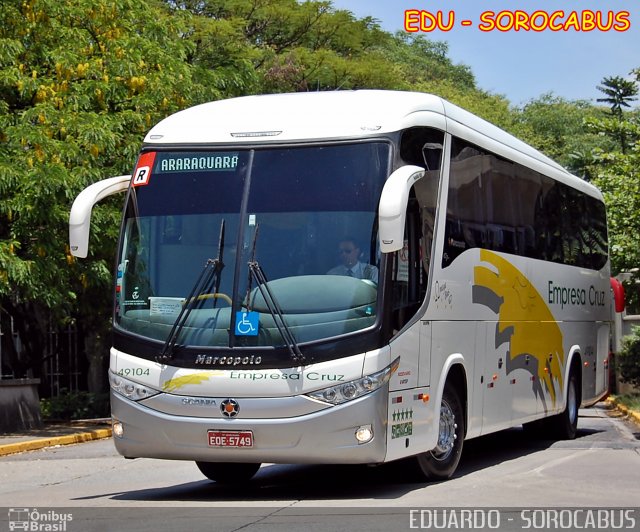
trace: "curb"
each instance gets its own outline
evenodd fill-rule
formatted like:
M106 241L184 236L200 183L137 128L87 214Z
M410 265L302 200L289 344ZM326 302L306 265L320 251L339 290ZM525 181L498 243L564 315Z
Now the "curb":
M8 444L0 445L0 456L40 449L47 447L80 443L112 437L112 428L106 428L104 429L98 429L86 432L53 437L36 439Z
M628 416L631 420L640 425L640 412L633 410L629 409L629 408L610 397L606 399L606 403L611 405L624 415Z

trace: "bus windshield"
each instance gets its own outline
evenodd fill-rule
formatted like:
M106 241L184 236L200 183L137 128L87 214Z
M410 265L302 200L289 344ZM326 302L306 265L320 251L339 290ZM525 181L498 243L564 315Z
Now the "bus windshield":
M271 305L276 302L287 329L297 343L324 339L369 328L376 322L380 255L377 246L377 204L390 167L390 144L386 142L361 142L353 144L245 149L146 152L140 157L127 205L119 255L116 290L116 324L121 330L165 342L184 308L191 307L178 333L177 345L206 347L279 346L286 344ZM211 283L192 293L201 273L215 260L217 267ZM264 275L261 283L248 265L257 263Z

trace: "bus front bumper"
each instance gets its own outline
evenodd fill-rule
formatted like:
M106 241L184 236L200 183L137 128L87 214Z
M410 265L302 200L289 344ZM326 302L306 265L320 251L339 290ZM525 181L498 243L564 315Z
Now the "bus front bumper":
M278 412L274 410L272 418L252 419L235 418L229 419L193 417L163 413L127 399L116 393L111 392L111 406L114 423L121 423L122 436L114 435L116 450L122 455L129 458L139 457L217 462L292 463L372 464L384 462L386 452L387 386L374 392L356 400L309 414L286 418L277 418ZM253 447L210 447L207 433L211 431L251 431L253 438ZM373 438L366 443L359 443L355 435L357 428L369 425L373 431Z

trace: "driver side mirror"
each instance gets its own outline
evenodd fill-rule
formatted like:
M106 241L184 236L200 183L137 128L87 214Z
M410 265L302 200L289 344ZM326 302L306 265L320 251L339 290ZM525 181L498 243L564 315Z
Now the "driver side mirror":
M379 230L380 248L382 253L389 253L402 249L404 242L404 230L409 193L415 182L424 176L425 169L417 166L406 165L393 172L386 181L382 191L378 210L379 218Z
M102 180L91 185L84 189L76 198L72 206L69 218L69 241L71 254L84 259L88 253L88 246L91 214L93 206L104 198L127 189L131 178L130 174Z

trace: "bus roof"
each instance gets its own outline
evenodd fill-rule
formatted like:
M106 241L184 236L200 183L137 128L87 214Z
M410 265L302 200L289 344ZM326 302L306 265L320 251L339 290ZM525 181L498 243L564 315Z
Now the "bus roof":
M349 138L377 135L381 132L396 131L403 128L403 119L416 112L429 111L444 115L443 100L430 94L411 92L362 90L354 91L312 92L248 96L210 102L181 111L163 120L150 131L145 141L149 143L246 143L249 137L254 141L290 141ZM160 134L163 138L153 138Z
M417 92L374 90L310 92L246 96L201 104L176 113L164 119L151 129L144 140L147 147L189 145L278 143L375 137L415 126L431 126L470 132L472 139L485 139L493 145L504 148L496 150L498 154L512 157L517 154L535 165L553 169L554 177L597 195L594 187L572 175L557 163L527 144L494 125L435 95Z

